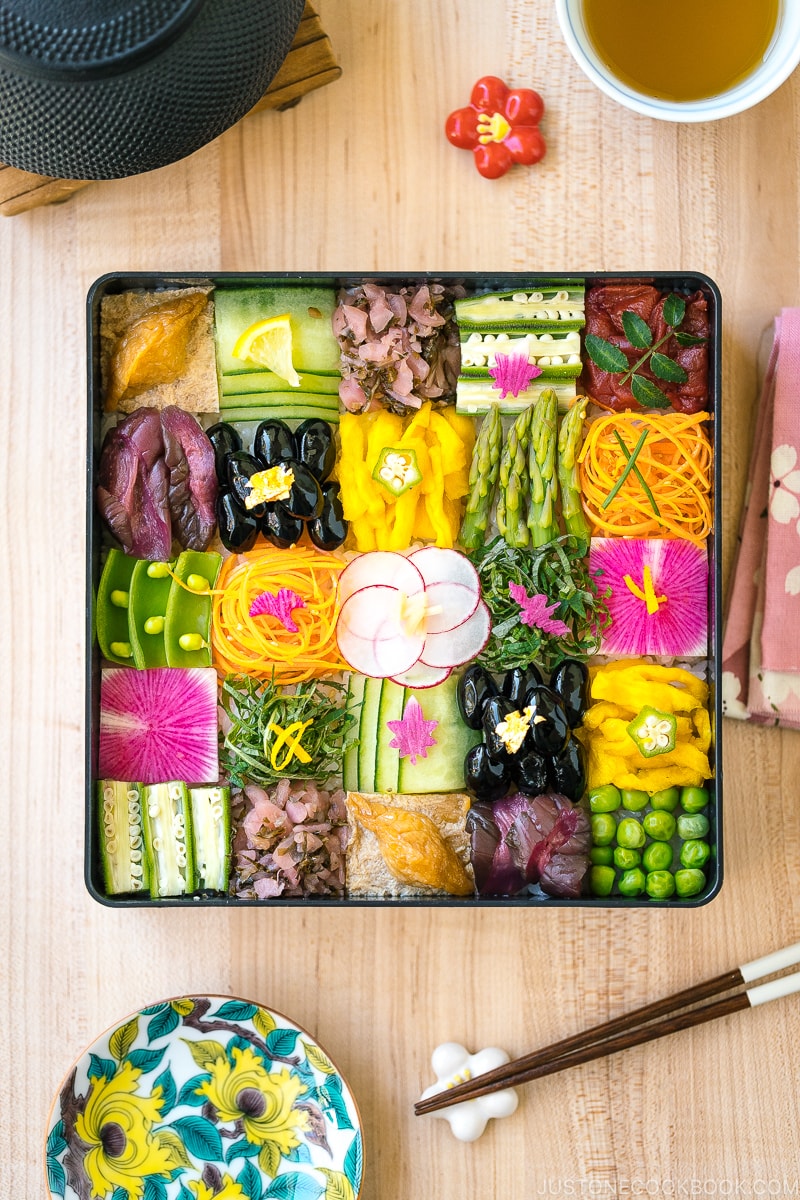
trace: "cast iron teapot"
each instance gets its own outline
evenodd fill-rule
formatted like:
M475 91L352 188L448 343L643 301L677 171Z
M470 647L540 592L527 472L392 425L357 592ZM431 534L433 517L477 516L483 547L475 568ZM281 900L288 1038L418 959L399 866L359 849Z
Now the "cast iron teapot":
M36 173L71 179L108 179L138 174L181 159L215 138L241 118L260 99L288 53L302 15L305 0L0 0L0 162Z

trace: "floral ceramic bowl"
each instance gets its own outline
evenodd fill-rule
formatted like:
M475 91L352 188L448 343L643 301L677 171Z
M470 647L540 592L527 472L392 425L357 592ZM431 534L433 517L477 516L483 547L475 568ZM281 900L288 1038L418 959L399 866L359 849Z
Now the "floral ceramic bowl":
M269 1200L358 1200L363 1171L360 1119L353 1095L329 1057L306 1032L281 1015L246 1000L217 996L190 996L161 1001L128 1017L100 1036L73 1065L53 1105L46 1142L46 1170L50 1196L72 1200Z

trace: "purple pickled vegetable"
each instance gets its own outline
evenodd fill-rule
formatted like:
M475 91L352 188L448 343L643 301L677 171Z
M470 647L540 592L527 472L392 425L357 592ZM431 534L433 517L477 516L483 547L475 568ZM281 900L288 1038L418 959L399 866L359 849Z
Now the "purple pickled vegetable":
M478 894L484 894L484 888L490 877L495 853L500 840L500 833L493 817L492 804L483 802L472 804L466 819L466 827L471 839L471 862Z
M581 896L583 880L588 868L588 859L584 855L556 853L551 858L547 865L542 871L539 882L542 889L545 893L554 897L576 899Z
M168 471L163 457L164 451L160 414L157 409L142 407L123 420L106 436L100 457L96 498L99 512L126 554L149 560L165 560L170 557L172 538L168 499Z
M532 797L517 792L491 804L474 805L469 818L476 885L480 895L515 895L529 884L539 884L546 893L553 896L574 898L580 895L583 878L588 868L590 828L586 814L562 795L550 793Z
M215 465L215 456L212 444L193 416L176 406L167 406L161 414L166 467L169 473L168 502L175 536L184 548L202 551L207 548L213 535L216 521L215 509L218 487Z
M591 844L590 824L588 818L583 810L574 806L566 796L556 793L547 793L530 799L530 812L531 818L541 837L549 840L554 850L570 855L588 854Z

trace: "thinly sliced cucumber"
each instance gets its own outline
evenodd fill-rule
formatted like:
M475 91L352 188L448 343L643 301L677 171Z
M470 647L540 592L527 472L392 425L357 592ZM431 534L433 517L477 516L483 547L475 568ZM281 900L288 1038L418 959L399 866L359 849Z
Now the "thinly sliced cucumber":
M144 841L141 787L139 783L100 779L97 784L97 793L99 828L99 842L105 891L107 896L145 892L148 887L148 864Z
M379 717L380 713L380 701L384 680L370 677L366 679L362 705L359 735L358 772L358 790L364 792L375 792L376 755Z
M218 288L215 292L215 327L219 370L224 374L253 370L253 365L233 357L232 350L242 333L257 322L285 314L289 314L292 334L292 361L296 371L326 374L339 374L340 349L332 330L332 318L336 305L336 290L326 287L276 286L241 289Z
M343 759L343 786L346 791L357 791L359 787L359 735L361 714L366 680L364 676L351 673L348 682L348 692L346 702L346 713L355 718L348 725L345 732Z
M337 411L339 403L338 394L320 394L294 389L290 391L250 392L232 395L223 395L220 400L220 411L224 413L229 409L242 408L284 409L288 407L309 406Z
M390 743L394 738L394 734L387 724L388 721L396 721L402 718L407 695L411 694L403 687L387 679L384 683L380 701L376 749L375 787L377 792L397 792L399 786L400 758L398 749L392 747Z
M231 838L230 789L222 785L189 789L192 820L192 829L197 889L223 892L227 891L230 873Z
M227 375L222 378L222 396L238 396L243 394L258 393L285 392L287 389L286 380L270 371L247 371L242 373ZM318 395L338 395L340 379L338 375L328 375L305 373L299 373L300 383L297 389L291 389L298 394L312 393Z
M436 745L427 748L426 757L418 756L414 765L407 756L400 760L399 792L413 794L460 791L465 787L464 763L467 752L481 740L481 733L468 728L461 718L457 704L457 676L451 675L446 681L434 687L410 692L420 703L424 719L438 721L432 732Z
M260 421L277 417L287 421L295 420L300 421L312 418L319 418L333 424L339 424L339 410L330 407L306 405L288 405L284 408L273 408L261 406L252 408L238 407L222 410L226 422L246 421Z
M142 808L145 842L148 860L151 895L154 899L188 894L195 890L195 877L191 809L188 790L185 783L176 781L146 786L142 794Z

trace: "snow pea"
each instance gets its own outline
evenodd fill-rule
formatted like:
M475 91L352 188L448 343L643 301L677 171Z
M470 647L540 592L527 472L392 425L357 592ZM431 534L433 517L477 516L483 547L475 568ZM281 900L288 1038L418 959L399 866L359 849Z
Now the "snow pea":
M211 625L211 591L214 587L221 567L221 556L213 552L184 551L179 556L175 566L165 614L164 641L167 664L171 667L206 667L211 665L210 631Z
M129 597L132 573L138 560L113 547L108 553L97 591L95 618L95 624L98 644L103 655L107 660L121 665L132 666L133 654L129 633Z
M139 669L168 666L164 637L165 619L168 598L173 585L169 564L144 560L137 560L131 579L129 609L129 632L135 666Z

